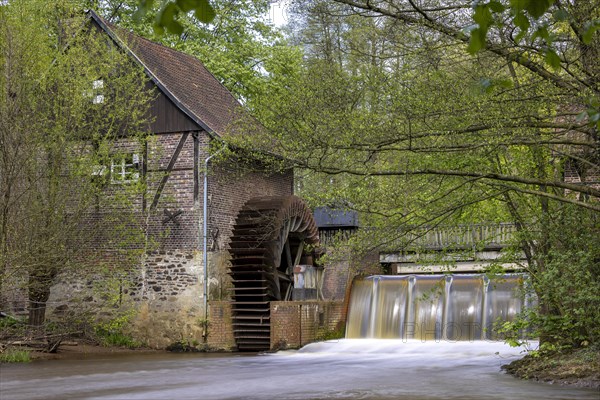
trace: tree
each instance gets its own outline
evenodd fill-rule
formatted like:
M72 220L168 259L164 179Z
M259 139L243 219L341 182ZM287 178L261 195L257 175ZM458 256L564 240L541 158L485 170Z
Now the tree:
M534 287L540 296L540 321L560 321L542 325L542 340L559 340L578 347L582 337L597 341L597 316L591 294L599 285L595 277L598 261L587 249L598 242L588 235L582 241L561 239L561 234L576 228L597 233L600 191L598 187L564 180L566 167L576 164L582 178L600 170L598 130L594 104L599 92L597 66L588 57L598 49L598 33L592 33L589 41L576 31L595 11L594 2L558 3L541 16L527 9L491 8L495 23L486 25L485 49L477 52L464 28L472 24L471 17L483 25L479 9L459 2L430 2L421 8L411 1L336 1L300 2L295 39L307 49L303 71L287 84L288 90L270 94L257 109L268 133L236 139L235 144L266 157L277 154L284 164L296 166L306 178L302 193L318 204L340 201L361 212L363 224L380 227L381 236L370 231L358 240L372 248L416 227L490 220L515 222L521 229L519 248L527 254ZM561 267L565 275L578 276L573 285L548 285ZM525 30L515 24L515 16L522 11L529 21L539 21L535 29ZM579 254L568 268L560 265L558 254ZM562 61L558 67L549 52L549 45ZM591 278L590 286L582 286L583 276ZM579 7L589 11L584 19ZM569 246L576 250L560 253Z
M278 71L290 71L302 58L298 48L289 45L279 29L265 21L270 2L266 0L255 0L243 1L221 0L211 1L214 17L209 25L190 12L178 12L177 22L182 27L174 32L168 29L156 31L153 27L154 21L161 16L162 8L157 4L147 2L143 16L137 13L139 0L118 1L111 0L101 3L99 13L112 22L124 28L131 29L142 36L197 57L235 96L249 108L253 108L254 98L265 96L267 87L279 84L273 77L279 75Z
M188 13L194 11L194 17L199 21L205 23L209 23L213 21L216 15L215 10L208 0L178 0L174 1L163 2L158 13L156 14L153 26L154 30L162 34L165 29L174 34L179 35L183 33L184 27L178 19L179 15ZM136 18L140 18L153 9L154 4L154 0L138 0L138 8L136 12Z
M123 134L144 138L150 94L142 90L145 78L142 70L117 48L93 29L79 8L71 8L72 2L60 2L52 5L27 1L12 1L0 7L0 202L0 288L17 277L25 277L29 300L29 325L39 326L44 322L46 305L51 287L59 275L83 269L96 262L93 212L107 194L102 173L110 158L117 156L112 145ZM111 216L118 218L116 210Z
M426 6L420 6L410 0L406 2L385 0L374 1L333 0L371 16L387 17L406 25L421 27L449 38L458 43L468 44L467 50L472 54L484 49L509 64L515 63L577 98L581 104L587 103L590 107L587 113L592 124L599 128L599 78L600 72L597 61L600 56L600 41L596 32L600 27L600 3L596 0L539 1L529 0L517 2L496 1L468 3L457 1L439 5L434 2ZM470 16L476 24L468 24Z

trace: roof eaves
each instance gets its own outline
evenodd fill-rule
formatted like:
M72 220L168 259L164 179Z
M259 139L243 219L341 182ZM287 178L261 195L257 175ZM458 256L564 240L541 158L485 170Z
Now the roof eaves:
M216 139L221 139L221 136L207 125L177 98L160 80L150 69L105 22L93 10L89 10L88 13L91 17L109 36L115 43L129 54L137 63L143 67L146 73L159 88L181 111L191 119L212 137Z

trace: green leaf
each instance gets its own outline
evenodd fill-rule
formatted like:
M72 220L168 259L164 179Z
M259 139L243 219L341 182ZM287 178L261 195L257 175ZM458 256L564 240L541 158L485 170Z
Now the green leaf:
M523 10L527 7L530 0L510 0L510 7L514 10L519 11ZM532 0L534 1L536 0Z
M545 52L545 60L551 67L555 69L559 69L561 65L561 61L559 57L555 51L551 49L547 49Z
M593 20L595 21L590 21L586 23L584 27L584 31L582 35L582 41L583 39L584 44L588 45L592 42L593 36L596 31L600 29L600 20Z
M489 78L482 78L479 83L482 88L483 88L485 92L489 93L491 91L493 84L492 85L492 80Z
M139 3L138 8L135 12L133 16L133 20L136 21L140 21L146 14L149 10L151 10L154 4L154 0L140 0Z
M473 24L468 26L467 26L462 29L462 30L465 34L469 34L470 35L472 31L478 28L478 26L477 24Z
M492 11L498 13L499 13L503 12L506 8L503 4L498 1L493 0L489 2L489 6Z
M524 12L518 12L515 16L513 21L516 26L520 28L522 32L527 32L530 26L529 18L526 16Z
M177 20L173 20L168 24L166 26L167 30L171 33L176 35L180 35L183 33L184 29L182 25Z
M587 116L587 112L586 111L582 111L584 112L579 113L576 118L576 122L580 123L584 121L585 120Z
M476 53L485 47L485 38L486 32L481 29L482 28L478 28L471 31L469 43L467 50L471 55Z
M549 9L553 2L553 0L530 0L525 7L528 12L533 18L538 19Z
M163 27L156 21L155 22L153 25L153 29L156 35L161 36L163 35L165 31Z
M500 79L482 78L479 82L480 87L487 93L491 93L494 89L498 87L507 89L513 87L513 82L509 79Z
M180 9L180 10L184 12L188 12L197 8L200 1L196 0L176 0L176 4Z
M209 4L208 0L199 0L195 13L196 17L200 22L209 23L214 19L216 15L215 11L211 5Z
M158 25L164 27L168 27L174 21L177 14L178 14L179 10L175 3L169 2L160 10L156 17L156 21Z
M512 88L514 84L514 82L510 79L500 79L498 80L497 81L497 85L503 88L508 89Z
M553 12L553 16L556 21L564 21L568 19L569 17L569 15L567 11L563 9L558 9Z
M177 17L180 11L179 6L173 2L168 2L163 8L156 16L156 20L154 25L154 29L157 34L163 34L165 29L169 32L176 35L180 35L183 33L184 29L181 23L177 21Z
M484 29L487 34L487 29L493 22L493 18L488 5L484 4L479 4L475 6L475 11L473 16L473 20L478 24L480 29Z
M547 42L545 43L551 43L550 34L546 26L540 26L534 33L532 37L532 41L539 37L543 39Z

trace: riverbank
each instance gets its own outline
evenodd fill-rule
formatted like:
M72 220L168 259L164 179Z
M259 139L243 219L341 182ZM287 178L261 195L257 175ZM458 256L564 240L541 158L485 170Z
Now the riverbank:
M78 359L82 359L102 357L108 355L145 354L167 353L166 351L147 348L134 348L106 346L88 343L72 343L74 344L61 345L58 351L53 353L35 350L30 352L30 356L31 360L55 360Z
M568 353L560 352L531 354L502 367L506 372L519 378L555 384L586 388L591 388L600 389L600 353L597 348L582 348Z
M179 353L197 353L201 352L208 353L220 352L228 353L229 351L202 346L194 346L182 343L175 343L165 349L154 349L147 347L133 347L102 345L91 341L79 340L72 340L61 344L55 352L49 352L39 348L35 348L24 346L12 346L5 348L1 348L0 355L4 352L19 351L26 351L28 355L25 359L15 362L26 362L38 360L55 360L96 358L106 356L131 355ZM0 356L0 363L2 359Z

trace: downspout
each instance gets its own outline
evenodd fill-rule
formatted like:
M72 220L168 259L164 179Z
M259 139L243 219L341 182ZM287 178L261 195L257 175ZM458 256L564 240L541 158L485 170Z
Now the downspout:
M207 246L207 234L208 226L207 228L208 214L208 165L210 160L215 156L222 152L226 147L225 143L222 148L215 153L206 158L204 162L204 171L203 194L203 225L202 229L203 245L203 279L203 299L204 311L203 332L202 336L205 343L208 335L208 269Z

